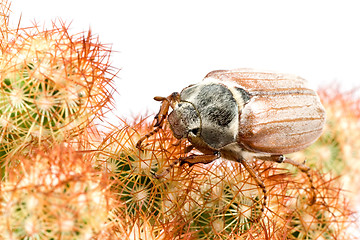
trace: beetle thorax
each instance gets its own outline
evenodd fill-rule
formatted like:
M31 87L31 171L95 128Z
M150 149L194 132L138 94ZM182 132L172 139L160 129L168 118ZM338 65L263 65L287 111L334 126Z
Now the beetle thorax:
M239 107L237 102L233 95L232 91L226 86L220 83L208 82L203 82L190 86L182 90L180 94L180 101L176 106L174 110L169 116L169 122L176 138L187 138L190 140L197 138L196 142L201 142L207 145L209 148L218 150L227 145L236 142L236 138L238 131L239 119ZM193 145L197 145L194 141Z

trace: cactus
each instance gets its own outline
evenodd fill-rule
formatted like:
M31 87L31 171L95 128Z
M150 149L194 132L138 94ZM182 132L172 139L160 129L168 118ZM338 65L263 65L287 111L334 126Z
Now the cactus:
M291 166L253 159L251 165L263 180L267 191L266 207L263 207L264 193L240 163L220 159L208 164L198 164L193 166L174 164L179 158L200 153L195 150L187 153L188 141L177 141L167 125L150 138L144 141L141 150L135 146L140 137L152 130L152 125L145 120L128 123L120 119L121 125L102 132L98 131L94 120L102 118L111 101L113 89L111 82L114 75L108 59L111 51L89 34L70 35L65 24L53 24L53 29L41 30L37 27L11 30L8 25L9 4L2 0L0 16L2 38L0 44L0 160L2 164L2 178L0 184L0 239L309 239L355 239L349 231L353 225L353 207L344 188L358 192L357 180L359 175L354 166L358 164L359 152L359 100L348 94L342 94L331 88L319 92L326 109L328 117L325 131L322 137L310 147L289 157L300 162L306 160L311 169L312 180L317 197L315 204L310 204L309 197L310 181L306 175Z
M96 159L99 168L108 173L115 182L111 190L117 196L117 200L122 203L122 208L117 210L117 218L124 219L123 226L123 238L130 239L135 228L139 231L151 231L151 239L170 239L179 237L183 239L235 239L239 237L264 239L268 236L275 239L285 236L289 239L317 239L321 236L325 239L330 239L334 237L346 236L346 230L351 221L351 211L347 204L338 182L331 175L313 171L314 183L318 199L314 205L310 205L307 190L309 183L306 175L293 169L288 170L286 165L257 161L253 161L253 166L260 174L263 179L268 190L268 204L263 214L261 214L262 192L246 171L238 163L221 160L205 165L196 165L190 168L186 166L176 166L167 174L158 179L154 178L154 173L161 173L170 165L172 160L185 156L182 149L186 148L186 142L176 146L177 141L172 135L171 130L166 127L144 143L144 147L140 150L135 147L137 140L151 127L145 121L115 129L107 135L100 147Z
M8 23L10 8L10 4L8 1L4 0L2 0L0 3L0 31L2 34L0 42L9 40L8 39L7 33L8 31ZM0 59L2 55L2 52L0 52Z
M1 234L0 239L90 239L108 228L107 220L112 203L109 191L109 183L100 172L95 171L91 164L83 155L63 146L56 146L50 149L36 150L34 154L29 156L15 155L13 160L18 163L9 172L7 181L1 183L1 190L0 228Z
M69 35L67 28L63 23L58 27L54 24L53 29L42 31L37 28L23 29L6 32L15 39L10 42L2 41L1 46L2 56L0 60L1 75L0 96L0 134L1 138L0 147L3 156L9 155L22 149L30 144L53 143L59 143L66 139L68 140L77 136L96 118L102 117L103 113L110 101L112 88L111 81L113 77L108 61L110 51L100 44L91 34L74 36Z
M119 213L130 218L139 220L140 216L144 218L151 218L158 215L161 205L161 197L160 193L164 191L167 185L153 178L152 173L157 170L158 159L164 159L164 151L153 152L149 151L141 152L135 148L136 140L140 137L135 128L127 126L109 133L99 148L100 152L95 158L98 164L98 167L108 174L114 183L111 189L118 196L118 200L123 203L124 208L119 209ZM153 218L153 221L158 220ZM174 152L173 154L179 154Z

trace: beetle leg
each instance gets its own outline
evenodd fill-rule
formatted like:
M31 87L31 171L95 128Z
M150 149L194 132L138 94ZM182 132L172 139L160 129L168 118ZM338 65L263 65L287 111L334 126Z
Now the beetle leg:
M160 130L162 126L158 126L154 128L155 129L145 135L139 139L136 145L136 148L141 149L141 145L144 140L147 139L156 133Z
M178 93L174 93L169 96L165 98L166 97L154 97L154 100L158 101L162 101L162 103L159 112L156 114L155 119L154 130L153 130L142 137L139 140L136 145L136 146L139 150L141 147L142 142L146 139L147 139L156 133L162 128L164 124L164 120L165 120L168 114L169 109L170 105L173 109L174 107L173 102L179 100L179 95Z
M175 159L169 166L169 167L165 169L165 170L158 174L156 173L153 174L153 177L157 179L161 178L169 173L172 168L181 161L179 160L181 159Z
M257 173L251 166L244 157L238 160L245 168L258 185L262 190L263 194L263 202L260 210L262 214L264 212L266 206L267 194L266 188L264 183L261 178ZM254 221L258 221L260 219L261 215L261 214L260 214L258 218Z
M310 172L310 167L307 166L303 163L299 163L288 158L284 157L283 163L288 163L296 167L302 171L304 173L305 173L308 178L309 179L311 196L309 204L310 206L314 204L316 201L316 195L315 190L316 190L313 184L313 180L311 175Z
M164 121L165 117L166 118L168 111L170 105L168 101L167 101L165 97L160 108L159 112L156 114L155 119L154 129L139 139L136 145L136 148L140 149L141 147L142 142L146 139L147 139L156 133L162 128Z
M186 146L184 152L185 153L189 153L193 148L194 150L194 146L192 145L188 145L190 146Z
M206 164L210 163L219 158L220 158L220 153L216 151L212 154L197 155L193 154L192 155L182 158L180 158L180 165L182 165L186 163L188 163L190 167L194 165L195 164L201 163Z
M156 115L155 118L156 123L155 121L154 127L162 126L165 119L168 113L169 108L170 106L170 102L168 98L160 97L154 97L154 100L163 102L162 103L159 111Z
M271 161L279 163L288 163L296 167L301 171L304 173L305 173L309 180L310 185L311 197L309 204L310 206L314 204L316 201L316 197L315 188L313 184L313 180L311 175L310 172L310 168L303 163L299 163L291 159L286 157L283 155L273 155L269 156L265 156L255 157L261 160L267 161Z
M159 174L154 174L154 177L158 179L168 174L173 167L180 162L180 165L182 165L186 163L188 163L190 167L194 165L195 164L201 163L206 164L211 162L219 158L220 158L220 153L216 151L214 154L198 155L192 155L174 160L169 166L169 167Z
M257 156L254 158L265 161L269 161L279 163L283 163L285 159L286 158L282 155L272 155L268 156Z

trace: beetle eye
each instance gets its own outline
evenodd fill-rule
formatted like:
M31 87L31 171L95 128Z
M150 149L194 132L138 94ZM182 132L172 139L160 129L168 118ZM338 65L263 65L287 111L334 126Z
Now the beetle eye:
M199 132L199 128L193 128L195 129L191 129L190 132L195 135L197 135Z

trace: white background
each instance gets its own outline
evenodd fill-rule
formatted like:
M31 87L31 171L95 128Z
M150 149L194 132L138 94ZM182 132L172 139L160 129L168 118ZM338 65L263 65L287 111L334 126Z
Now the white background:
M12 0L11 25L16 26L22 13L21 26L29 26L35 21L41 26L50 26L50 21L59 18L71 24L71 31L75 33L90 29L98 35L102 43L111 44L114 51L112 61L114 66L121 69L115 84L120 95L116 97L117 108L114 113L118 116L125 117L142 113L147 109L151 112L158 111L159 103L152 100L154 95L166 96L175 91L179 91L189 84L199 82L210 70L248 67L292 73L305 77L315 88L338 81L347 89L360 85L359 69L360 65L360 35L359 31L360 19L358 1L288 1L202 1L198 0L166 1L153 0L149 1L121 0Z

